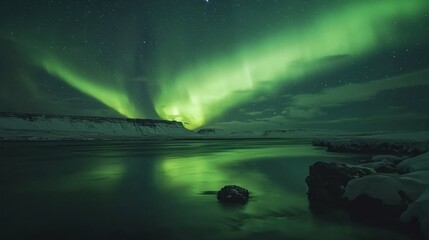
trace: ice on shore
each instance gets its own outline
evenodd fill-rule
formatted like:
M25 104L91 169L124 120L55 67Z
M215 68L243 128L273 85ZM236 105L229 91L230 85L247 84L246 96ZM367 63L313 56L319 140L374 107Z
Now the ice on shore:
M412 158L407 159L398 164L398 167L401 171L406 172L426 171L429 171L429 152L427 152Z
M429 237L429 189L426 189L424 193L414 202L409 205L407 209L401 216L401 220L405 222L409 222L415 218L419 218L420 228L425 236Z
M386 204L395 205L399 205L403 204L403 200L398 193L401 191L412 201L416 201L429 186L429 171L420 171L402 175L394 174L375 174L361 178L351 180L346 187L345 195L350 201L361 195L365 194L371 197L382 200Z
M371 158L371 161L374 162L387 161L393 163L397 163L407 158L408 157L400 157L392 155L376 155Z
M407 208L402 214L400 220L406 222L408 222L414 219L418 219L422 232L429 238L429 151L415 157L403 160L396 167L399 172L406 172L406 174L388 174L378 173L349 181L345 191L345 197L351 200L355 199L359 196L366 195L373 198L382 200L382 202L389 205L402 206L409 204ZM389 164L393 162L402 160L395 157L388 157L379 156L371 158L374 160L382 160L379 162L373 162L361 165L363 166L376 168L384 164Z

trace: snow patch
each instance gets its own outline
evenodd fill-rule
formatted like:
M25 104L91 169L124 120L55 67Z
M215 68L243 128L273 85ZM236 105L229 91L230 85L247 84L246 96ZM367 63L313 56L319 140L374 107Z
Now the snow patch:
M399 194L400 191L404 192L411 201L417 200L429 185L429 171L422 171L403 175L391 174L375 174L361 178L351 180L346 187L345 195L349 200L353 200L359 196L365 194L371 197L382 200L385 204L394 205L399 205L403 204L403 200Z
M406 172L425 171L429 171L429 151L425 153L412 158L407 159L398 164L398 167L401 171Z
M427 188L423 194L414 202L409 205L407 209L401 216L401 221L408 222L416 218L418 219L420 224L420 228L427 237L429 237L429 188Z

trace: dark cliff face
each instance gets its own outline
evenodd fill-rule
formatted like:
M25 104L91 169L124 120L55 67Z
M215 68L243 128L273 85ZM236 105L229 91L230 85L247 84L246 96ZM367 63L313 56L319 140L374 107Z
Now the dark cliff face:
M106 117L84 116L70 116L50 114L40 114L18 113L9 113L0 113L0 118L19 118L28 121L46 120L57 119L68 120L72 122L87 121L97 123L109 122L116 123L126 123L141 126L155 127L160 124L167 125L173 127L184 127L181 122L173 121L162 120L146 119L134 119L120 118Z
M194 137L196 133L185 128L181 122L161 120L143 119L131 119L102 117L80 116L47 115L41 114L9 113L0 113L0 140L47 140L90 139L105 140L112 139L132 139L163 138L181 138Z
M214 134L218 131L215 129L211 128L207 128L205 129L201 129L197 131L198 134L205 135Z
M278 130L266 130L263 135L266 136L267 136L275 134L288 134L292 133L303 132L304 130L288 129L280 129Z

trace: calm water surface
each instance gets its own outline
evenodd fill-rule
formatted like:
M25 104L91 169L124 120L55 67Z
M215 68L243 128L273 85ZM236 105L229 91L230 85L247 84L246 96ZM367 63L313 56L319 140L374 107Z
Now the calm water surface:
M346 216L335 219L323 219L310 213L306 196L307 187L304 181L308 171L308 166L316 161L330 161L353 162L365 156L327 153L323 149L312 147L307 140L215 140L211 141L117 142L0 142L0 239L220 239L408 239L391 231L360 225L347 220ZM252 198L246 206L225 206L217 202L215 195L201 194L205 191L215 191L228 184L240 185L250 190Z

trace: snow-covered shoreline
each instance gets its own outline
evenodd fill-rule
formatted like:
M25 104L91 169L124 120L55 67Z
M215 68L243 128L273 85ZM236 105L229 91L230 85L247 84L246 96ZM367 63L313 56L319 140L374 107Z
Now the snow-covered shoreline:
M418 140L395 136L396 137L386 135L382 137L364 138L330 139L312 141L314 146L325 146L328 151L339 152L348 152L372 154L372 158L363 161L354 165L348 165L337 163L324 163L320 162L310 167L310 173L306 181L309 187L309 200L311 205L323 208L327 206L344 208L353 215L364 215L364 221L370 221L374 219L381 219L389 221L394 226L403 224L403 228L412 225L418 225L424 239L429 238L429 146L428 135L422 135ZM355 175L356 171L362 171L366 174ZM393 155L377 155L381 153Z
M409 222L416 219L420 225L420 229L424 235L429 238L429 229L428 231L429 222L429 151L415 157L406 159L395 163L385 159L384 162L389 162L397 168L397 173L376 173L360 178L353 179L347 184L344 195L347 199L354 200L358 197L364 195L376 199L381 200L383 204L397 207L404 206L406 211L401 212L400 220L404 222Z
M328 151L333 152L354 153L377 154L405 154L414 156L425 152L429 150L429 134L427 139L421 139L417 140L413 139L397 138L391 137L381 138L376 136L374 137L367 137L341 138L319 139L313 140L313 145L316 146L326 147Z

